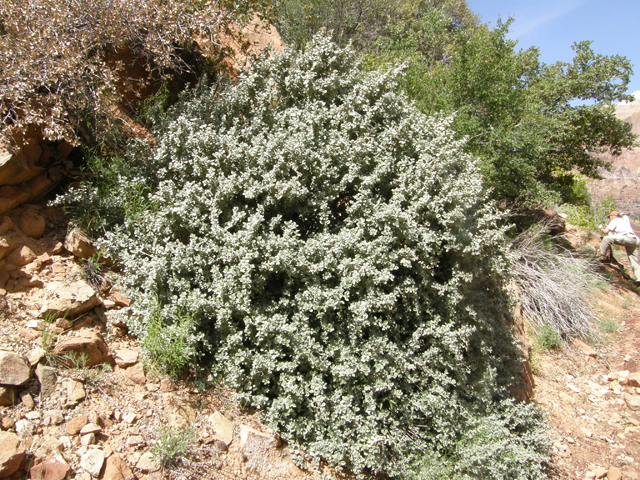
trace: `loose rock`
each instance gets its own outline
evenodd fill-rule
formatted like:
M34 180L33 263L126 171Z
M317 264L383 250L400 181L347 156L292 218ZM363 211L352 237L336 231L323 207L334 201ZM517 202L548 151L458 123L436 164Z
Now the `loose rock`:
M48 283L45 288L45 300L40 312L41 318L54 317L63 317L71 319L99 305L100 301L92 287L82 279L71 282L54 281Z
M35 423L27 419L20 419L15 424L15 429L17 434L21 437L33 436L36 430L36 426Z
M56 438L48 438L39 447L34 454L38 458L44 458L48 456L54 452L61 452L65 449L63 444Z
M30 365L33 366L37 365L46 355L45 351L42 348L38 347L36 348L31 350L27 355L27 361L28 359Z
M15 422L13 418L7 416L3 416L0 425L3 431L4 430L10 430L14 429L15 425Z
M30 377L30 369L26 362L18 355L12 352L0 351L0 384L7 385L19 386L27 382Z
M640 396L626 393L623 393L623 398L626 404L630 409L635 411L640 409Z
M126 368L131 366L135 364L138 360L138 353L134 351L126 349L120 349L115 352L115 361L118 366L122 368Z
M15 404L16 396L14 388L10 386L0 385L0 406L10 406Z
M101 336L93 332L81 336L73 337L60 341L55 347L53 351L54 355L59 355L70 354L74 355L78 358L84 355L87 360L85 367L91 367L103 363L111 363L112 359L107 345Z
M144 385L146 382L146 377L142 365L138 363L124 370L124 375L135 383L139 385Z
M96 442L96 437L94 433L90 433L81 437L81 445L84 446L94 445Z
M81 429L79 433L82 435L85 435L93 433L98 433L102 431L102 428L98 425L94 423L89 423L84 426Z
M129 446L137 446L142 445L145 443L143 437L140 435L133 435L129 437L128 437L125 443Z
M45 460L45 461L35 466L30 469L30 478L33 480L64 480L72 468L67 463L62 455L58 452L52 452Z
M77 227L75 227L66 236L64 244L64 248L76 257L83 258L89 258L96 254L96 248L93 246L91 241L84 232Z
M80 464L83 469L94 477L98 477L104 463L105 459L105 452L102 450L96 448L89 451L82 455L80 462Z
M136 465L138 469L145 473L156 472L160 470L161 466L159 459L154 459L152 452L146 452L141 456Z
M622 478L622 472L620 468L614 466L610 466L607 475L607 480L621 480Z
M40 383L40 393L43 398L47 398L51 396L55 391L55 387L57 379L56 371L54 368L38 364L36 371L36 375Z
M123 420L127 423L132 424L136 422L137 416L135 413L131 412L128 413L127 413L123 416Z
M595 358L597 357L597 353L595 349L588 345L584 342L578 339L574 340L574 345L580 349L584 355L589 356L587 357Z
M67 422L66 427L66 432L70 435L74 435L79 434L81 430L88 422L87 415L82 414Z
M257 475L262 479L267 480L280 480L283 478L295 478L303 475L302 471L294 465L289 452L287 448L278 448L278 441L271 435L265 434L241 424L240 431L240 445L241 451L245 460L244 469L249 473Z
M61 411L57 410L49 411L44 413L44 423L47 425L61 425L64 421L64 417Z
M170 423L174 428L181 429L191 425L194 423L197 417L197 413L192 403L176 395L171 395L169 398L169 404L171 408L170 415Z
M69 380L65 382L67 397L70 402L75 403L81 402L85 399L86 395L85 391L84 386L81 382L74 380Z
M233 437L233 426L223 415L216 411L215 413L210 416L208 420L213 427L214 436L218 439L223 441L227 445L231 444Z
M25 245L24 245L17 248L10 252L6 259L7 263L11 265L19 266L23 266L28 264L35 260L37 256L32 249Z
M131 470L125 462L117 455L111 455L107 460L104 474L102 478L104 480L128 480L134 477Z
M0 432L0 478L4 478L10 476L18 470L26 452L20 441L19 437L15 434L10 432Z
M35 403L31 395L28 391L22 391L20 395L21 402L26 408L30 410L34 408L35 407Z
M599 479L606 477L607 473L607 469L603 467L599 467L593 470L594 473L596 478Z

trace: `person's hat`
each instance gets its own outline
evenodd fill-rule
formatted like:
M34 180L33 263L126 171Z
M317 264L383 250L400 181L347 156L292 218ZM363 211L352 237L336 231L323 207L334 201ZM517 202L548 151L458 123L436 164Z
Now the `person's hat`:
M612 211L609 215L609 217L615 217L619 216L620 213L617 211Z

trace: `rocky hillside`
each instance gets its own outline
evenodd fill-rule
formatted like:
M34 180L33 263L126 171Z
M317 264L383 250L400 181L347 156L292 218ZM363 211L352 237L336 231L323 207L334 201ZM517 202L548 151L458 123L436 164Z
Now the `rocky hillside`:
M640 214L640 146L630 150L625 150L619 157L605 156L607 160L611 162L612 167L610 171L601 170L602 179L589 182L588 189L594 201L599 201L608 195L612 195L618 207L629 211L635 215ZM632 102L624 102L616 106L616 115L623 120L632 123L634 133L640 134L640 90L634 93L636 100Z
M242 408L232 400L233 393L217 380L205 378L198 383L177 381L159 375L143 362L137 340L128 334L126 324L119 322L116 312L130 302L117 288L117 273L94 270L85 258L92 253L92 247L77 229L66 233L65 219L57 210L41 205L25 205L4 216L3 238L16 238L21 242L6 259L14 267L3 291L0 325L0 478L52 480L212 479L311 480L322 477L319 472L303 471L294 466L285 443L259 423L255 412ZM620 271L606 266L610 280L594 293L593 304L598 318L607 326L590 345L580 341L551 350L531 351L535 388L528 396L546 411L553 443L549 474L551 479L640 479L637 463L640 453L640 311L637 290ZM577 248L597 245L598 238L568 225L564 235ZM618 255L627 269L626 259Z
M90 480L94 478L116 480L175 478L205 479L232 478L254 479L317 478L294 467L288 449L279 438L267 432L257 420L254 412L243 410L231 400L232 392L210 379L198 388L192 383L182 383L157 375L143 365L137 340L128 335L126 324L119 322L113 314L130 303L117 287L115 273L103 271L86 259L95 251L86 237L75 228L67 234L63 214L51 207L30 204L15 209L3 218L1 241L13 247L3 260L0 320L0 478L52 480L71 478Z

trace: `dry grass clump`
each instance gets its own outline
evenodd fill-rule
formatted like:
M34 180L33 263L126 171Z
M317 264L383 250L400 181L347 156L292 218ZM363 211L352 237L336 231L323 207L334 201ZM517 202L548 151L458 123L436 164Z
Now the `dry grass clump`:
M596 264L593 259L573 252L561 246L557 237L547 236L547 226L543 223L534 226L517 237L511 244L511 252L514 258L513 267L514 281L517 286L524 311L536 330L545 327L549 327L564 339L587 338L591 331L591 325L596 319L588 304L589 293L600 278L596 271Z

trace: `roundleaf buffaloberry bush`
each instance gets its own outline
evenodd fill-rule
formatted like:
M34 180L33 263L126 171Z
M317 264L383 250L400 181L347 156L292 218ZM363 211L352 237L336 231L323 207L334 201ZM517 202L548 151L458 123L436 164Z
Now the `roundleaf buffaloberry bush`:
M542 478L547 446L542 416L534 406L514 403L509 393L520 364L508 327L508 302L503 288L508 269L502 217L487 198L475 161L463 152L450 127L451 119L426 118L396 87L400 70L362 74L353 50L339 48L320 35L300 51L290 50L250 67L235 85L195 93L158 135L155 152L133 157L128 184L145 186L148 214L130 217L102 242L119 257L135 302L129 310L131 327L147 344L178 345L191 362L208 359L245 404L260 408L265 421L303 455L363 475L379 474L407 478ZM148 338L163 335L164 344Z

